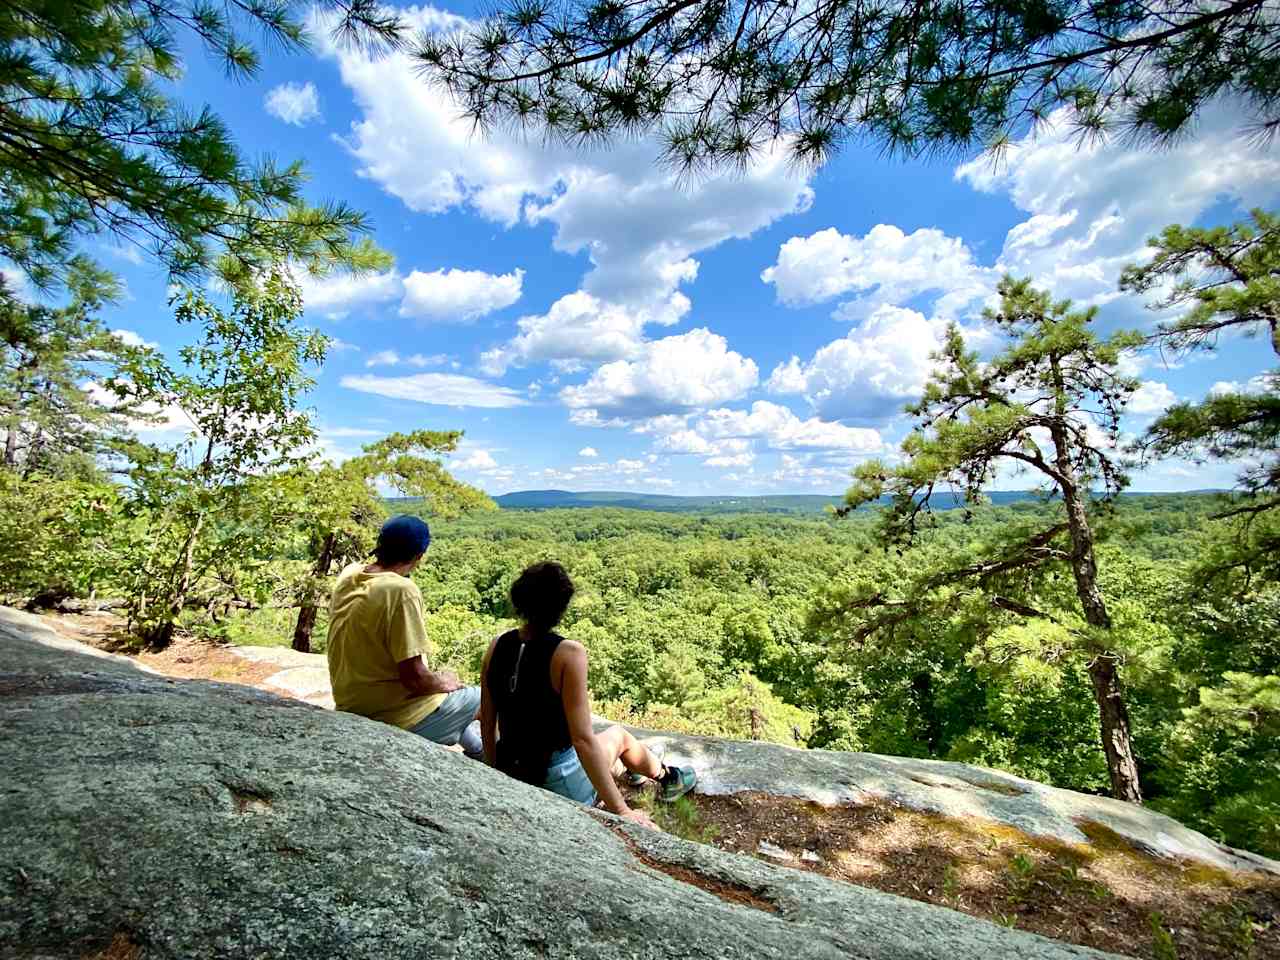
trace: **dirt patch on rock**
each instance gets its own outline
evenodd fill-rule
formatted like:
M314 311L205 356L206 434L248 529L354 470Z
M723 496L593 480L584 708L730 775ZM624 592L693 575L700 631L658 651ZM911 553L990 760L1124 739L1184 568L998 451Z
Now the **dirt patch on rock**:
M108 652L123 654L161 674L184 679L199 679L255 686L285 695L282 691L265 687L263 681L280 669L276 664L249 662L218 645L179 635L168 648L159 652L139 650L126 632L124 619L107 611L82 614L46 614L44 619L52 629L69 638Z
M692 797L697 818L684 817L693 838L772 862L937 905L1074 944L1156 960L1226 958L1249 960L1280 956L1280 881L1260 874L1230 873L1196 864L1154 860L1093 824L1081 824L1093 842L1088 847L1043 841L1006 826L977 821L964 823L915 811L874 804L827 807L815 803L763 794L741 794L730 797Z

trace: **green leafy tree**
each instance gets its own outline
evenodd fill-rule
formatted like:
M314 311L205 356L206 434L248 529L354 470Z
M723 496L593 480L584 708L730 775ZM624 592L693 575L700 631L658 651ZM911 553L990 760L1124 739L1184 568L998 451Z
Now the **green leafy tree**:
M1213 351L1222 335L1260 336L1267 339L1276 357L1280 359L1280 216L1255 209L1248 220L1227 227L1201 228L1171 226L1150 241L1156 252L1147 263L1126 268L1121 278L1121 289L1138 292L1163 291L1153 308L1181 310L1177 320L1162 324L1152 339L1178 352ZM1152 423L1140 445L1153 457L1183 456L1202 461L1211 458L1244 464L1238 482L1244 497L1218 517L1241 519L1236 547L1208 568L1208 573L1254 568L1280 551L1275 525L1258 519L1280 507L1280 371L1279 367L1248 382L1216 393L1197 403L1184 402L1173 405Z
M15 472L0 470L0 594L12 599L26 598L34 608L74 596L114 595L141 529L126 515L119 486L99 476L54 476L38 473L26 478Z
M324 360L326 338L295 325L303 307L297 290L277 271L252 288L237 288L229 311L219 307L203 293L188 290L175 298L175 317L180 324L199 324L202 334L194 344L181 348L179 367L154 352L138 357L107 383L118 395L153 404L190 422L189 436L174 449L135 445L129 483L137 510L150 512L153 527L150 545L131 595L132 612L143 636L154 648L168 645L195 580L220 558L206 547L219 542L225 551L234 549L235 540L202 538L208 521L234 517L254 490L250 479L291 467L315 436L309 417L297 409L300 395L314 385L306 366Z
M305 176L301 164L251 163L239 152L222 121L208 109L190 110L172 99L170 91L183 74L182 48L198 45L221 62L231 80L255 75L260 61L251 39L257 33L269 44L291 51L306 48L309 4L288 0L211 3L201 0L32 0L0 6L0 252L43 288L66 278L83 237L104 232L147 247L177 280L194 281L216 267L226 279L247 282L274 263L297 261L320 270L335 262L359 268L378 266L388 259L366 241L354 239L368 227L363 215L340 203L310 204L301 196ZM399 19L371 0L333 0L335 29L343 39L374 44L399 42L403 27Z
M600 703L599 710L611 719L650 729L675 731L745 740L760 740L791 746L803 746L814 727L814 714L787 703L775 695L770 686L745 670L729 679L726 685L710 690L679 707L657 701L638 709L626 700Z
M863 135L902 153L1003 143L1020 128L1063 106L1084 135L1096 134L1114 125L1143 140L1166 141L1185 129L1213 97L1228 93L1250 104L1259 130L1270 133L1280 121L1280 54L1274 10L1268 0L1172 0L1162 3L1071 4L988 0L965 4L909 0L820 0L807 4L781 4L752 0L646 0L623 4L612 0L504 0L494 14L465 33L425 37L416 55L429 74L452 91L468 114L482 125L504 122L535 126L575 143L660 127L669 160L683 168L726 163L743 165L775 138L785 135L794 159L819 163L844 140Z
M1095 486L1114 496L1127 482L1114 453L1124 403L1137 384L1117 371L1121 354L1141 344L1141 336L1123 331L1103 341L1091 328L1097 309L1073 310L1069 301L1055 302L1026 282L1005 278L1000 285L1001 307L985 314L1011 342L987 364L966 348L960 330L952 326L921 401L907 408L919 421L902 445L904 463L892 468L877 460L860 465L846 499L850 509L887 495L892 499L881 529L888 544L909 542L930 513L933 498L941 488L960 491L968 503L979 503L1002 467L1031 471L1058 505L1054 522L1031 533L1001 536L988 556L959 556L891 591L886 584L869 585L851 605L864 635L892 628L941 596L955 603L954 591L967 585L980 587L984 601L1016 619L1041 622L1034 635L1016 624L994 639L993 656L1025 666L1029 656L1047 660L1075 653L1087 660L1113 792L1117 798L1140 803L1142 796L1120 671L1124 656L1124 630L1117 629L1099 584L1094 532ZM1021 589L1027 573L1053 565L1066 566L1074 583L1074 610L1043 609Z
M0 466L30 478L35 473L94 475L96 470L95 460L124 429L126 414L136 413L101 389L100 385L133 351L103 327L94 314L103 303L116 295L115 285L99 272L80 269L73 287L71 302L63 308L22 302L0 282L0 429L5 430Z
M418 431L407 434L396 433L364 447L363 453L336 466L326 463L315 469L306 466L297 477L312 565L309 577L299 590L299 609L292 642L293 649L308 653L319 607L333 565L370 555L377 531L387 514L377 484L386 483L405 496L417 498L414 511L449 518L474 509L497 509L485 493L453 478L435 456L455 451L462 432Z

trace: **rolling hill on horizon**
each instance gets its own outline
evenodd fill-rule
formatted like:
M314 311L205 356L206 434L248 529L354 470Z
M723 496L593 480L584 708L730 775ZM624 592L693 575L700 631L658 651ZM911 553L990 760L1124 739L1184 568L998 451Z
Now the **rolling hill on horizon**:
M503 510L546 510L550 509L604 507L676 512L727 513L751 512L780 513L815 513L843 503L843 496L802 494L780 495L690 496L620 491L587 491L577 492L554 489L515 491L492 498ZM1036 500L1039 495L1029 491L994 491L989 494L992 504L999 505ZM963 505L959 498L943 494L934 496L935 509L951 509ZM1222 492L1205 490L1186 493L1144 493L1140 491L1127 492L1122 496L1182 496Z
M842 502L842 497L817 495L710 496L686 496L625 491L587 491L577 492L553 489L520 491L493 497L495 503L504 510L540 510L564 508L607 507L652 510L670 512L775 512L798 513L819 512Z

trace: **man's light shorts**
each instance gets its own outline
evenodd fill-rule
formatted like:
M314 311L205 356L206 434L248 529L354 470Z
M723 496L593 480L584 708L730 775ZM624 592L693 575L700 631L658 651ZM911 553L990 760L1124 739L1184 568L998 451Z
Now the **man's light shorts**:
M409 728L411 732L431 741L447 746L460 745L467 756L478 759L484 755L477 717L481 696L480 686L473 686L459 689L448 694L440 706L414 727Z

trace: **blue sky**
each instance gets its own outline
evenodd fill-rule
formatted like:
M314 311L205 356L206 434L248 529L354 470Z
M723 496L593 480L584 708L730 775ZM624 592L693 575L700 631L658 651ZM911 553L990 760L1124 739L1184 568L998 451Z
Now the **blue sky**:
M465 445L450 463L457 474L493 493L532 488L625 489L692 494L840 492L858 460L892 453L908 426L900 407L919 392L941 331L954 318L988 349L994 345L977 318L1002 271L1032 276L1057 294L1102 306L1102 329L1153 325L1158 316L1115 289L1121 266L1141 256L1146 238L1169 222L1226 223L1253 205L1274 207L1280 195L1280 149L1252 147L1229 103L1207 110L1194 134L1169 151L1113 145L1082 149L1055 123L1014 147L998 168L983 157L906 161L886 159L873 147L851 147L816 174L792 169L779 150L742 174L681 185L654 162L658 148L643 140L589 153L506 134L476 137L441 92L423 83L406 59L334 50L320 37L311 55L270 55L254 82L229 85L219 67L193 51L180 94L189 102L207 102L224 117L247 153L306 160L314 199L337 198L369 213L377 242L396 256L394 270L370 277L304 280L308 322L336 339L313 396L324 452L338 459L393 429L464 429ZM1261 341L1234 340L1210 357L1167 363L1156 355L1135 357L1131 368L1144 381L1125 426L1134 433L1175 399L1198 399L1222 383L1243 383L1275 363ZM165 306L166 277L133 248L100 246L97 255L126 279L130 297L106 316L108 324L173 351L184 338ZM1231 468L1169 461L1137 472L1134 489L1175 490L1229 485ZM426 28L448 26L460 8L411 8L408 16ZM1027 487L1025 478L1007 476L1002 487Z

